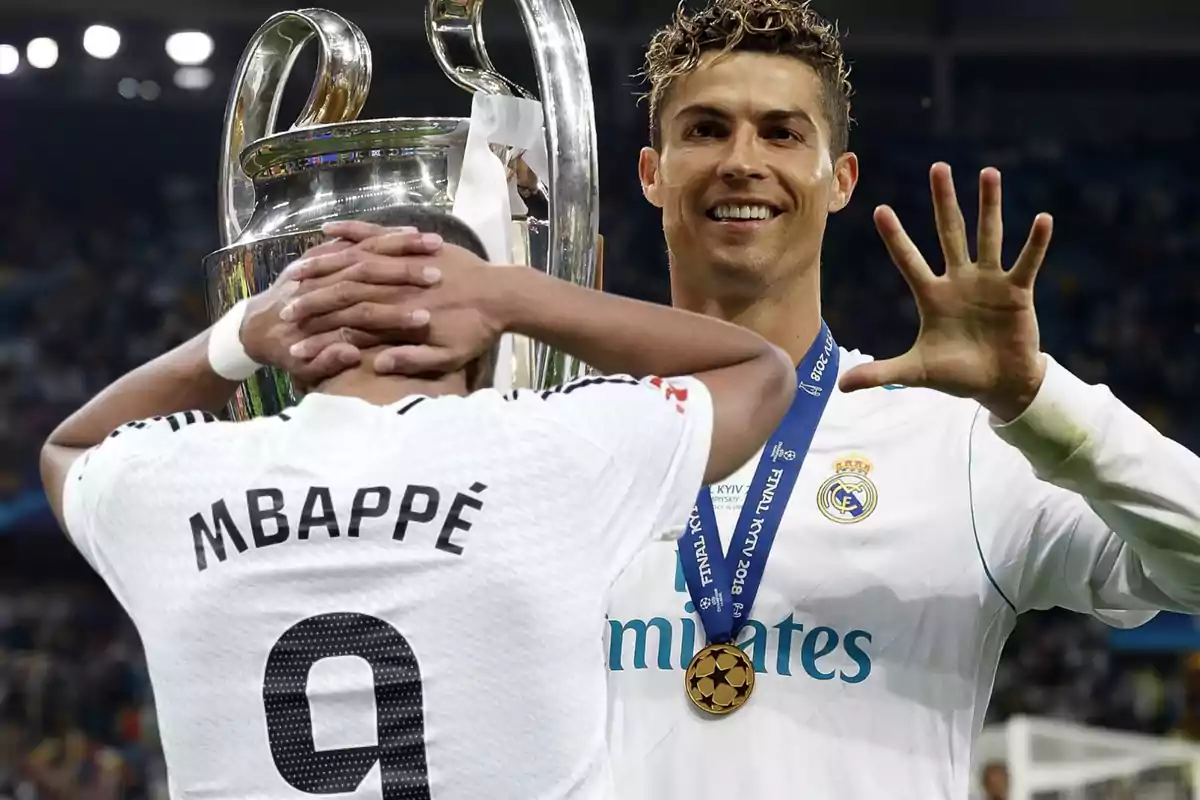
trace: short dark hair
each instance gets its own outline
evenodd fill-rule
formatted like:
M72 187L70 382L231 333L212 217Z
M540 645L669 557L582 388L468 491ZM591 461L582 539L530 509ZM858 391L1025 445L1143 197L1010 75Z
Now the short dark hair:
M641 74L651 84L648 90L651 146L661 150L661 111L671 88L679 78L694 71L705 53L756 52L788 56L807 64L816 72L822 87L822 109L831 130L830 148L835 158L848 150L852 87L849 79L850 67L843 56L839 28L810 7L810 0L709 0L708 6L690 13L685 2L680 2L671 22L654 34L646 50L644 68Z
M355 220L388 227L414 227L423 233L435 233L441 236L446 243L461 247L486 260L490 259L478 234L465 222L442 209L424 206L398 206L356 215Z

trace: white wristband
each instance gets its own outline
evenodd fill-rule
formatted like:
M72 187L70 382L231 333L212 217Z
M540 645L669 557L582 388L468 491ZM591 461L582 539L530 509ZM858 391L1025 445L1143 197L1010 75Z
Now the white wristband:
M221 377L231 381L241 382L249 378L262 366L249 357L241 341L240 332L246 309L247 300L240 300L210 328L208 344L208 357L211 368Z

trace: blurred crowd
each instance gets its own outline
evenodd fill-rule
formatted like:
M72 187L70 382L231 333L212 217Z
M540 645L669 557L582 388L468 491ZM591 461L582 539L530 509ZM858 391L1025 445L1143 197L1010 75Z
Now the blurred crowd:
M156 800L166 799L164 772L156 736L154 712L137 634L118 606L101 586L41 584L21 587L8 580L0 594L0 797L4 800Z
M1055 240L1037 292L1045 348L1085 380L1105 383L1159 428L1194 449L1200 446L1200 430L1191 402L1199 390L1196 307L1200 301L1200 191L1191 176L1200 175L1200 152L1183 141L1106 143L869 138L865 131L855 144L862 158L862 182L851 208L831 221L823 266L827 318L843 344L885 357L904 351L915 333L916 317L906 288L871 229L870 212L878 202L892 204L931 260L937 262L926 170L935 159L951 161L970 220L978 168L991 163L1004 172L1006 225L1013 257L1038 210L1056 215ZM214 203L204 175L188 174L165 181L153 176L153 192L86 180L52 196L33 191L5 199L0 221L0 536L33 527L39 515L36 451L50 428L114 377L196 333L206 323L199 262L216 245ZM0 584L0 799L154 798L163 792L150 695L135 632L103 587ZM1042 614L1021 621L997 681L993 718L1019 712L1052 715L1127 729L1200 736L1200 671L1180 657L1134 660L1108 651L1103 627L1069 614ZM665 301L665 270L658 219L640 199L632 164L638 140L607 158L603 209L610 290Z
M87 207L86 215L32 194L4 216L0 238L0 497L12 498L38 485L36 450L50 429L110 380L196 333L204 323L203 296L197 292L198 260L210 243L209 227L200 222L192 184L183 180L163 186L161 197L148 197L143 205L113 204L100 193L80 199Z

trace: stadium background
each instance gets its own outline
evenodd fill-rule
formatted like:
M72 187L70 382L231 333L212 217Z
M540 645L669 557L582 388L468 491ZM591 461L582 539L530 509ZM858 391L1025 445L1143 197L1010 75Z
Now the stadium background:
M0 798L136 798L165 796L150 694L136 636L121 610L56 529L37 484L36 451L50 428L112 378L196 332L205 322L198 260L216 246L216 177L222 113L234 66L253 30L281 5L267 0L209 0L202 4L125 0L3 0L1 17L0 80ZM1005 217L1013 240L1040 209L1056 214L1056 239L1037 295L1046 348L1086 380L1104 382L1163 431L1194 448L1200 447L1196 412L1200 234L1200 93L1200 4L1165 0L918 0L827 0L816 7L842 21L856 89L852 148L860 154L862 177L854 202L830 224L823 266L828 317L841 342L884 357L904 350L916 330L912 302L871 227L871 208L891 202L928 252L935 253L926 175L930 162L944 158L957 168L961 197L972 198L977 168L992 163L1006 173ZM989 717L1032 713L1127 730L1200 739L1200 671L1191 671L1200 636L1190 619L1168 617L1124 638L1071 614L1046 613L1023 619L1004 659ZM645 109L635 102L640 47L675 5L669 0L576 0L589 51L596 102L608 290L661 301L668 299L665 266L655 213L640 197L634 164L645 137ZM367 31L375 56L375 79L364 117L469 114L469 98L442 77L424 41L421 0L328 2ZM536 89L519 19L511 0L490 0L484 21L490 52L502 72ZM214 44L203 63L179 67L164 47L170 33L201 30ZM83 47L84 30L96 22L113 27L122 38L113 58L95 59ZM315 60L310 49L294 76L283 111L299 109ZM193 46L171 52L193 62L205 52ZM102 54L104 36L88 40Z

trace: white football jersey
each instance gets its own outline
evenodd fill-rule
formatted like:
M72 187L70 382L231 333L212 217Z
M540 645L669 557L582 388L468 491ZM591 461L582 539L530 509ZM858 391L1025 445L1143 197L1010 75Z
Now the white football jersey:
M611 790L605 741L604 615L615 578L650 540L677 538L703 479L712 433L711 397L696 379L640 381L618 376L584 379L545 393L483 391L467 397L411 398L384 408L353 398L313 394L279 417L229 424L195 412L126 425L75 463L66 483L65 517L70 536L130 613L145 648L174 799L298 800L318 794L365 800L454 800L606 797Z
M1002 427L975 403L926 390L892 387L831 396L787 507L748 624L739 636L756 667L756 687L745 707L719 718L694 709L684 691L684 669L705 638L684 581L674 542L653 544L637 556L615 586L608 631L611 748L618 795L623 800L701 800L809 798L824 800L961 800L969 795L973 741L982 726L1001 650L1019 611L1059 606L1097 616L1115 625L1134 626L1152 618L1155 609L1200 611L1200 460L1160 434L1101 387L1086 385L1051 360L1043 387L1028 412ZM758 458L712 492L721 538L727 548ZM870 359L857 352L841 352L841 372Z

